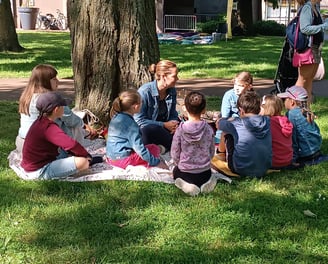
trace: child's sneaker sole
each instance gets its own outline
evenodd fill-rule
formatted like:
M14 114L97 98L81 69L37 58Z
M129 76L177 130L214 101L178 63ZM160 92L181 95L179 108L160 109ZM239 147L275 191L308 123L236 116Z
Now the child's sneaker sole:
M215 188L217 183L217 179L212 175L210 179L205 183L202 185L200 189L202 193L207 193L212 192Z
M200 192L200 188L197 186L193 184L191 184L187 182L180 178L177 178L175 181L175 186L180 189L187 194L189 194L191 196L197 196Z

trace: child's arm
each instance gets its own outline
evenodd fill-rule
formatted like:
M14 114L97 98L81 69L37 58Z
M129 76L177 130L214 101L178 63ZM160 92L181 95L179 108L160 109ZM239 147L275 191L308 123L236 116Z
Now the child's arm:
M78 142L67 135L66 135L62 129L58 127L58 125L54 123L53 123L49 125L45 134L46 135L46 139L53 144L71 153L75 156L82 157L90 157L90 155L84 147L78 143Z
M231 134L233 136L234 140L234 142L238 142L238 134L235 127L233 123L227 119L223 118L218 120L218 129L222 130L225 134ZM238 118L235 119L236 121L240 118L236 119Z
M180 124L176 130L174 135L173 137L170 154L171 154L171 157L175 165L178 165L180 159L181 149L181 125L183 124Z

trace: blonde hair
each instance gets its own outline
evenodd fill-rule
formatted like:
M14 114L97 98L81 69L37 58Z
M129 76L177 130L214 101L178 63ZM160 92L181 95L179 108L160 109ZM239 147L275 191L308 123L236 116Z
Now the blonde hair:
M140 104L141 100L141 98L137 90L133 89L128 89L128 90L121 92L119 96L118 97L114 99L110 112L110 118L111 118L116 114L122 112L127 111L135 104Z
M33 68L32 72L27 85L23 92L22 93L19 100L19 113L23 113L24 114L29 115L29 108L32 97L34 93L42 93L52 91L52 88L50 80L56 77L58 73L56 69L52 66L47 64L39 64Z
M243 84L247 87L252 86L253 82L253 77L250 72L246 71L242 71L242 72L237 73L233 80L231 81L235 82L237 81L242 83Z
M280 116L283 109L283 103L282 99L275 95L269 94L271 95L267 95L263 96L262 103L263 115L272 116Z
M169 60L162 60L155 64L157 65L153 64L149 66L149 70L153 77L157 80L159 80L162 75L166 75L171 73L171 69L173 68L177 68L177 65L173 62Z

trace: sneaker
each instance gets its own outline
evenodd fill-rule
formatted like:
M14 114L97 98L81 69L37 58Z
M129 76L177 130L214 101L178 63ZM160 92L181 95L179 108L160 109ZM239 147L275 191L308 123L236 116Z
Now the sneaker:
M160 148L160 154L162 155L166 153L166 148L162 145L158 144L160 145L156 145Z
M200 188L194 184L191 184L187 182L180 178L177 178L175 181L175 186L180 189L187 194L189 194L191 196L197 196L200 192Z
M217 178L212 175L210 179L205 183L201 186L200 191L203 193L208 193L214 190L217 183Z
M89 161L89 166L91 166L98 163L102 163L104 161L102 156L93 156L91 161Z

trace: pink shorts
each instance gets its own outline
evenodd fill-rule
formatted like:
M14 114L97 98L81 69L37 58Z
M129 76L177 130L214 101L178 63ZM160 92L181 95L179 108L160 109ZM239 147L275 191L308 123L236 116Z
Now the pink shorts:
M149 163L141 158L138 154L133 151L130 156L127 157L122 159L116 160L112 160L107 157L106 161L107 161L108 164L125 169L128 165L130 165L135 166L140 165L144 166L148 168L149 167ZM160 148L155 144L147 144L149 145L145 145L145 146L149 151L152 155L158 158L160 155Z

